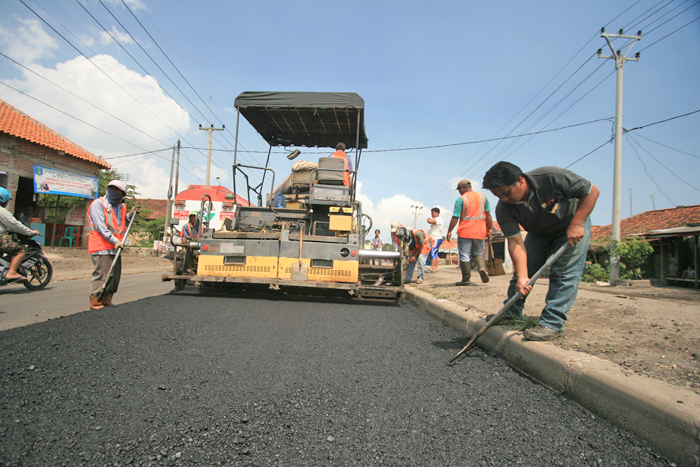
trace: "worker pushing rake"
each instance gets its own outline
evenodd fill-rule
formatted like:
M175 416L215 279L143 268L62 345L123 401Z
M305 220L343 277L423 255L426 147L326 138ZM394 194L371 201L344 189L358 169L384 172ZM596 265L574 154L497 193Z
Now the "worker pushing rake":
M122 180L113 180L108 183L105 195L94 200L91 205L88 215L89 228L88 243L88 250L91 256L94 267L90 292L90 309L101 309L107 306L113 306L112 299L118 288L121 275L121 252L139 208L135 207L127 214L127 208L123 202L128 191L128 185Z
M568 311L575 301L586 258L591 231L591 221L589 217L596 203L599 193L598 188L589 181L570 171L556 167L544 167L525 173L518 167L502 160L490 168L484 176L482 187L490 190L499 200L496 210L496 217L508 243L508 250L513 262L515 274L511 280L508 292L509 299L501 310L489 319L487 323L450 363L455 363L490 326L503 323L503 319L521 316L524 306L524 299L542 273L549 267L549 290L547 294L546 303L537 326L524 332L525 340L548 341L563 336ZM523 240L521 228L528 232Z

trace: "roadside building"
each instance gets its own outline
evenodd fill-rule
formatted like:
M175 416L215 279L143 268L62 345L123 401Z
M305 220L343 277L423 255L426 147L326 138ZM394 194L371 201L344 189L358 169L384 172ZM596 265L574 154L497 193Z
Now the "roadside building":
M97 195L99 170L111 168L110 164L4 101L0 99L0 185L8 189L13 197L7 208L19 219L46 235L38 240L49 243L64 238L63 245L87 245L87 207ZM57 214L53 211L54 222L46 223L48 209L40 208L37 202L41 193L84 198L84 203Z
M651 280L658 285L683 285L699 288L697 273L692 277L687 277L687 270L697 271L700 228L700 204L666 209L647 211L621 220L621 237L641 236L647 239L654 249L648 264ZM600 265L609 257L611 225L605 226L593 226L589 252Z

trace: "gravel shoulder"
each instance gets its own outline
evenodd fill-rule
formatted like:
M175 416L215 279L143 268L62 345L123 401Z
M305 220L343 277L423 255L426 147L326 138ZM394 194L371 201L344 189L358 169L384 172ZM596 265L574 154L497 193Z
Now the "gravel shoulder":
M591 354L618 364L626 371L657 379L700 394L700 293L692 289L640 286L611 288L582 283L576 302L570 311L566 328L567 336L551 344L567 349ZM441 265L439 274L427 274L424 283L410 285L441 299L445 299L476 311L484 317L498 311L506 298L510 275L492 277L489 283L481 283L477 274L475 287L457 287L453 284L460 278L457 266ZM527 299L525 315L538 317L544 304L548 283L548 279L540 279Z

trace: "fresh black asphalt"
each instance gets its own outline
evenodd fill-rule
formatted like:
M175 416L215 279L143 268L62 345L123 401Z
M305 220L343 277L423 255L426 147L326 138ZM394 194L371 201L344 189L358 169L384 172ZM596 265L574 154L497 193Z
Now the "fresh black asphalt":
M381 306L311 301L286 301L190 295L165 295L0 332L0 465L8 466L198 465L305 466L337 465L454 466L525 465L530 466L653 466L670 464L632 438L557 394L517 374L502 361L477 349L453 368L445 364L466 343L466 335L443 325L411 305Z

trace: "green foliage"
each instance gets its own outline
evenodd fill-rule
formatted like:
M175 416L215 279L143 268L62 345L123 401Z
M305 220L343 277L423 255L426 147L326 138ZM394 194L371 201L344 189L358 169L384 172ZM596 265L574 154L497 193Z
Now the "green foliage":
M615 242L614 251L620 256L621 264L621 278L642 278L642 267L646 262L648 258L653 252L653 248L645 238L626 238L624 242ZM632 277L622 277L622 264L628 272Z
M632 280L637 279L643 279L645 272L643 268L649 257L653 252L653 248L646 239L639 237L626 238L623 242L617 242L614 247L615 251L620 257L620 279ZM582 276L582 280L586 282L609 281L610 269L607 259L602 266L598 263L586 262Z
M606 260L604 267L598 264L599 263L586 262L583 273L582 278L583 282L592 282L594 283L598 281L605 282L609 281L609 266Z

